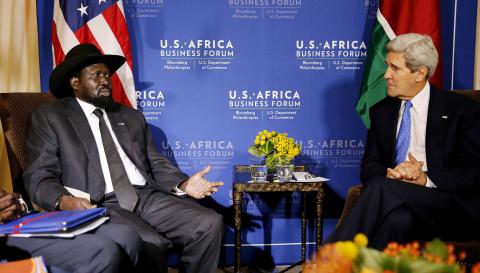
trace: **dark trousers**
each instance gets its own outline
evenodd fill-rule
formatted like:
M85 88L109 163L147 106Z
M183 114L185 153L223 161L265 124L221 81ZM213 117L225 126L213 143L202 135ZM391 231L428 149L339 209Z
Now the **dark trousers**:
M60 268L67 272L76 273L99 273L134 272L134 266L137 266L141 252L141 240L132 228L128 226L108 223L101 226L93 233L83 234L70 239L56 238L21 238L7 237L5 244L0 243L0 258L5 258L8 260L16 260L31 257L42 256L47 265Z
M134 213L120 208L114 195L108 195L101 205L109 209L112 223L126 224L132 227L143 240L145 258L151 272L166 272L165 260L167 251L172 243L181 247L182 251L181 260L185 271L191 273L209 273L216 272L224 229L222 216L210 209L206 208L189 198L182 198L153 189L148 186L135 188L140 198Z
M455 240L460 241L473 239L477 237L475 230L478 224L473 223L472 219L450 194L441 192L436 189L381 177L374 177L368 181L367 185L360 199L342 225L332 233L326 242L332 242L344 240L350 240L358 233L363 233L369 237L369 246L382 250L390 241L404 243L415 240L429 240L438 237L444 240Z

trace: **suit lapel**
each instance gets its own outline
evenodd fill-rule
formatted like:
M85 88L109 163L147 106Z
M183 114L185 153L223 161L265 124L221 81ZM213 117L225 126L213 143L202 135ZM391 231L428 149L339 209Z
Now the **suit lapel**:
M119 111L113 111L111 112L107 112L108 117L110 121L111 126L119 143L123 150L133 163L134 161L132 157L132 143L129 131L128 123L123 119Z
M123 118L122 114L121 109L113 111L107 112L107 114L114 132L120 145L127 156L130 160L135 166L142 176L146 179L147 183L153 183L151 176L147 172L145 168L145 164L142 163L142 159L138 158L138 150L135 154L132 138L130 131L135 129L129 127L129 123Z
M151 181L150 177L147 173L140 160L133 151L133 143L130 134L129 125L126 121L122 116L120 112L122 110L107 112L108 117L110 121L112 128L121 147L127 156L137 169L147 181Z
M441 96L440 92L447 92L438 90L433 86L431 86L430 97L428 112L426 134L426 143L425 143L428 168L429 170L434 169L442 163L436 161L444 157L440 154L436 153L443 153L444 150L442 146L443 146L445 134L448 123L448 109L444 106L446 106L446 102L444 96Z
M68 118L73 128L84 148L90 161L93 161L94 164L90 164L95 168L96 173L103 174L101 167L97 146L91 129L85 114L80 106L74 98L67 101L67 112ZM103 181L104 180L103 175L101 175Z

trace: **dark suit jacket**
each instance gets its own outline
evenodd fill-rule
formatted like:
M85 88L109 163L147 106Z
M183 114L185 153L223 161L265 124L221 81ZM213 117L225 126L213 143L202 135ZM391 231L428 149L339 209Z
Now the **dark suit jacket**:
M89 193L93 201L99 202L105 193L105 183L96 144L86 116L75 98L66 98L53 103L41 106L32 115L31 124L26 145L29 162L24 173L24 181L27 192L35 203L48 210L53 210L56 200L60 195L68 193L63 186L68 186ZM161 191L168 192L177 184L189 178L168 160L159 154L152 140L148 125L140 112L123 106L118 105L115 110L107 111L112 128L123 150L145 178L148 184Z
M431 86L426 133L426 156L428 167L427 175L436 186L439 191L450 193L456 199L474 216L478 219L480 218L480 108L479 104L464 96L441 90ZM366 146L361 168L361 181L368 186L368 179L375 176L386 176L386 169L395 167L395 155L396 129L401 103L401 99L387 97L372 107L370 112L371 124L368 134Z

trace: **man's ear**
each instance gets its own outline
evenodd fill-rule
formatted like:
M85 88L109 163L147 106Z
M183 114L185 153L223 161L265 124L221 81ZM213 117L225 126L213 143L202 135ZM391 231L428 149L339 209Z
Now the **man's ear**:
M70 78L70 83L71 87L75 90L78 90L79 88L79 86L80 82L78 77L74 76Z
M419 82L427 79L428 69L427 67L423 66L421 66L416 72L417 76L416 78L417 82Z

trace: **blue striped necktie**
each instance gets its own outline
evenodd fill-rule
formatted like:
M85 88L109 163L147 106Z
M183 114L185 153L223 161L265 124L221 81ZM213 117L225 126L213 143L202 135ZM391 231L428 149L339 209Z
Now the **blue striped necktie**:
M395 163L397 165L405 161L407 156L408 148L409 150L410 140L411 125L410 108L413 106L410 100L406 101L398 134L396 144L396 158Z

